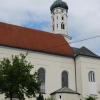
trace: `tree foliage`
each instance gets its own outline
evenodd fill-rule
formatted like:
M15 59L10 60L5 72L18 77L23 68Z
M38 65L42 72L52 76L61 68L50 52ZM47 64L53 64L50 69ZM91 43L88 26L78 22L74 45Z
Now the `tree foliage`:
M6 96L10 98L10 100L12 100L13 97L16 97L20 99L18 100L22 100L24 99L24 95L25 95L29 98L35 96L36 93L38 93L39 89L40 82L39 84L37 73L35 72L34 74L30 74L31 70L34 68L33 65L32 65L27 61L26 60L26 56L22 54L18 55L18 56L16 55L11 57L11 59L7 58L5 58L1 61L0 62L0 91L1 95L3 93L5 93Z

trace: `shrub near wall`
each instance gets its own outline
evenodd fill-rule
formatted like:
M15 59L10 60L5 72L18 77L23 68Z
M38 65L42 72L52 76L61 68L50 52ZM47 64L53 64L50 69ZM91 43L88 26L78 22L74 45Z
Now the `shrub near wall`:
M96 100L96 99L90 96L87 98L85 99L87 100Z

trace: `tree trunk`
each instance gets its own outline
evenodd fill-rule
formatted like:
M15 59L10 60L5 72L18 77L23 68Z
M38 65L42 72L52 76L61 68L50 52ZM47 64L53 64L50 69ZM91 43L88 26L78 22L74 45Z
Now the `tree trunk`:
M12 97L10 97L10 100L12 100Z
M12 100L12 93L10 93L10 100Z
M9 99L12 100L12 98Z

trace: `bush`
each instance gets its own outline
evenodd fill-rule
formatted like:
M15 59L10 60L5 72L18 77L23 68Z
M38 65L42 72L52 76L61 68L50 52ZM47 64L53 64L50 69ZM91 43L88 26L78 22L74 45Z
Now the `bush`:
M55 100L51 97L50 97L45 100Z
M89 96L89 97L85 99L87 100L97 100L93 97Z

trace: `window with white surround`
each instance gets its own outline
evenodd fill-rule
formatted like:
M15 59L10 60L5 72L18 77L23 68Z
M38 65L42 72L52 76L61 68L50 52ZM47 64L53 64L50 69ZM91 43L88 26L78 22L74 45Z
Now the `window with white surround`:
M40 81L41 82L40 91L41 93L45 93L45 69L44 68L40 68L38 71L39 82Z
M67 71L63 71L62 74L62 89L64 87L68 87L68 72Z
M90 71L88 74L89 80L89 82L95 82L95 72L94 71Z
M97 91L96 82L96 78L95 71L90 71L88 72L88 76L89 88L89 94L92 95L97 95Z

